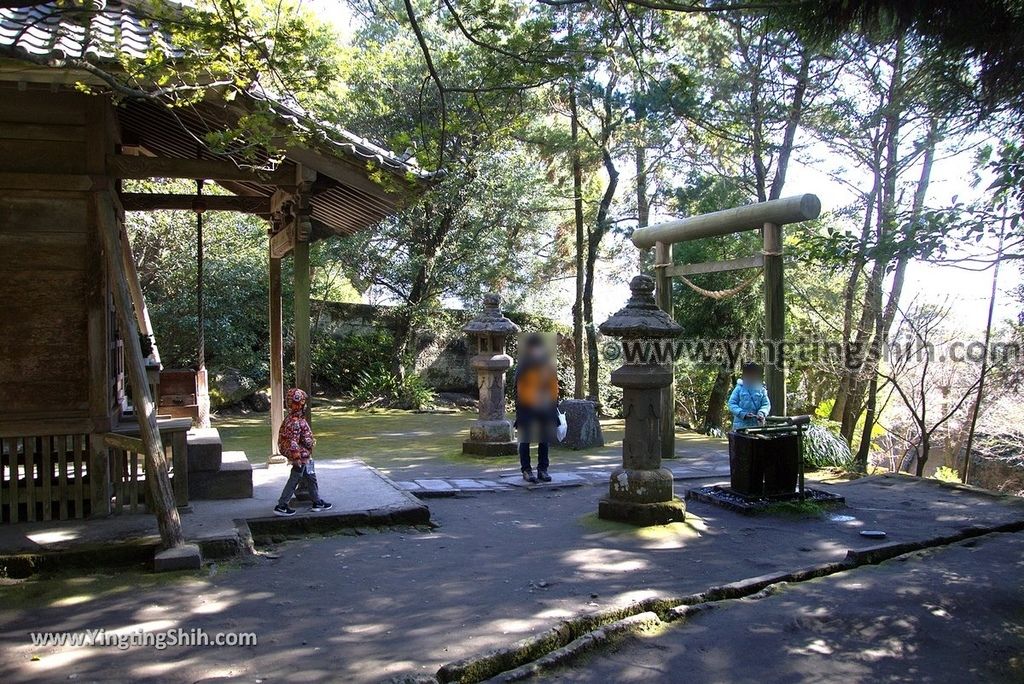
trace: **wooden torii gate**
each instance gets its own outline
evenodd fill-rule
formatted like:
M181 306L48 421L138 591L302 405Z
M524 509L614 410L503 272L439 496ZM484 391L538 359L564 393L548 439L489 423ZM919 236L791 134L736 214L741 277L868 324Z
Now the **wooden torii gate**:
M818 218L821 208L820 200L814 194L802 194L667 222L638 229L633 233L632 241L640 250L655 248L655 275L657 304L663 310L672 314L672 278L701 274L753 268L764 268L765 339L778 344L785 338L785 315L782 226ZM761 253L747 257L711 262L675 265L672 258L673 243L743 232L748 230L762 230L763 244ZM786 415L785 369L783 358L769 358L766 367L766 384L774 415ZM663 420L662 425L662 458L674 456L674 420ZM662 394L663 415L674 416L674 385L670 385ZM767 346L774 357L774 350L782 348L772 345Z

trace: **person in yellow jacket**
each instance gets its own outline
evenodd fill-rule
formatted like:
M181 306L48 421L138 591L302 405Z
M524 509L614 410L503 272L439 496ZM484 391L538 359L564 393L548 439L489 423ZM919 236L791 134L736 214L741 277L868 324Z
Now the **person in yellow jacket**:
M515 373L515 393L516 425L518 432L518 450L523 478L531 483L552 481L549 475L549 443L551 434L558 423L558 399L559 391L556 367L544 338L538 334L531 334L525 338L523 348ZM529 445L535 440L538 445L537 476L533 474Z

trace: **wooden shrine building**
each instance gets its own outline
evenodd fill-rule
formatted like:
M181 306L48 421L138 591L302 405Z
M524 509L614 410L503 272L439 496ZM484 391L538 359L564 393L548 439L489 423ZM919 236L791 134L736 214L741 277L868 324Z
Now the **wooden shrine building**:
M332 129L315 145L288 148L285 159L269 171L247 160L216 154L200 143L209 132L232 125L246 110L246 102L227 103L210 97L193 107L172 109L143 98L115 104L110 96L82 94L74 84L104 85L87 73L45 64L52 59L65 66L68 59L113 60L143 56L156 29L139 21L130 4L109 0L96 11L67 15L53 3L0 10L0 523L98 516L143 506L154 490L144 485L146 464L158 456L169 473L176 505L187 504L189 488L185 436L193 420L170 417L181 399L152 408L160 379L158 355L146 346L146 336L158 344L161 331L152 329L124 225L125 212L167 209L244 212L265 218L268 231L270 361L274 432L281 421L283 383L282 258L294 259L295 360L297 385L310 390L309 250L311 242L352 234L378 222L429 182L429 173L345 131ZM125 193L122 179L181 178L216 182L233 194L212 196ZM291 125L313 125L300 115L280 107L282 133ZM163 455L145 449L149 433L157 436ZM384 174L387 187L375 181Z

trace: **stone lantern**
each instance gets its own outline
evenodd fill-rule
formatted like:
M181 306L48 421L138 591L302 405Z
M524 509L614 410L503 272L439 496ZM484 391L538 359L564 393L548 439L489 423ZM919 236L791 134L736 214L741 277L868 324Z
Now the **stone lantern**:
M512 364L512 359L506 352L506 343L508 336L517 334L521 329L501 313L499 294L490 293L483 297L484 310L462 329L468 335L475 354L471 359L471 365L476 370L479 393L479 418L470 429L470 438L463 443L463 454L487 456L511 455L517 453L517 444L514 438L512 423L506 418L505 403L505 374Z
M661 466L661 421L673 420L673 415L662 415L661 391L672 383L671 355L663 347L682 332L682 328L666 313L657 307L654 297L655 282L649 276L639 275L630 282L631 297L624 307L599 326L601 333L621 339L626 363L611 373L611 383L623 390L622 410L625 421L622 462L611 474L608 496L599 502L599 518L646 526L682 521L685 515L685 504L674 496L672 472Z

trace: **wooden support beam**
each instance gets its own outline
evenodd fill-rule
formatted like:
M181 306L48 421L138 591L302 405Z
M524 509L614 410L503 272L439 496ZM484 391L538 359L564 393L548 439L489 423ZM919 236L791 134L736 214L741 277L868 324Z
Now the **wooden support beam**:
M738 207L659 224L638 229L632 235L633 244L639 248L651 248L659 241L672 243L759 229L766 223L782 225L818 218L821 208L820 200L812 193Z
M277 439L284 416L283 343L283 312L281 265L281 258L275 257L271 246L269 262L269 319L270 341L270 383L271 405L270 409L271 425L271 441L269 455L270 462L283 462L287 460L278 452Z
M717 261L669 266L664 269L665 274L670 277L695 275L762 267L764 263L763 255L759 254L753 256Z
M296 239L296 232L294 223L292 223L279 230L270 237L270 255L271 259L280 259L291 253L295 245Z
M365 168L361 168L339 158L327 156L306 148L296 147L287 150L288 157L299 163L302 167L317 171L344 184L376 199L381 206L393 210L401 197L400 191L412 185L403 186L403 181L396 181L394 186L398 192L391 188L386 188L369 177Z
M296 242L293 252L294 286L294 330L295 352L295 370L296 386L310 394L311 390L311 354L310 279L309 242Z
M782 226L767 222L763 227L765 325L768 355L765 371L765 382L771 407L771 414L783 416L787 415L785 377L785 360L782 354L785 335L785 313L783 259L782 254L783 245Z
M106 447L141 453L145 453L145 445L141 439L118 433L107 433L103 435L103 442Z
M655 246L655 268L656 302L659 308L666 312L669 316L673 316L672 279L667 273L669 266L673 263L672 248L671 243L659 242ZM661 397L661 458L674 458L675 434L675 421L674 381L662 390Z
M271 198L252 196L224 195L203 195L201 199L195 195L154 193L122 193L121 200L124 210L129 211L177 210L194 211L198 205L206 211L229 211L254 214L271 214Z
M137 156L122 155L106 155L106 162L108 173L111 177L125 179L176 178L236 181L252 182L267 185L294 185L296 181L296 172L292 166L284 166L272 172L266 172L240 167L231 161L219 160Z
M181 545L184 541L181 525L169 476L169 470L158 427L155 405L150 393L135 317L132 310L132 301L122 259L119 222L112 197L106 191L93 194L99 232L113 291L117 318L124 342L125 366L132 390L133 401L144 449L146 465L146 481L149 492L149 503L156 518L163 545L168 548Z
M15 172L2 172L0 176L0 188L7 190L38 190L44 188L71 192L80 191L92 191L95 185L93 177L89 175L29 173Z

